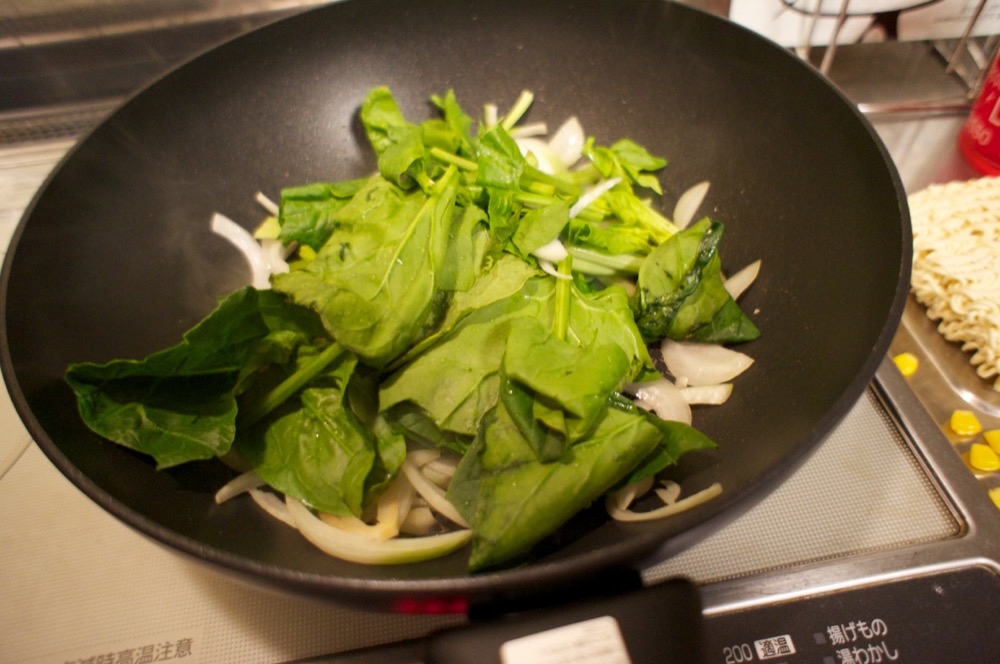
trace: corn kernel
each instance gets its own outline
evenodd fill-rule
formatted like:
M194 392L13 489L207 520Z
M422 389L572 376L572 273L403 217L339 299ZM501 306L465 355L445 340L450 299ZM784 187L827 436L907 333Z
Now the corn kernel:
M949 424L952 430L957 434L961 436L970 436L975 435L981 432L982 427L978 419L971 411L965 410L956 410L952 413Z
M908 377L912 376L917 370L919 366L919 362L916 356L909 352L905 352L897 355L892 359L903 376Z
M993 451L1000 454L1000 430L991 430L984 432L983 436L986 442Z
M986 472L991 472L1000 469L1000 456L986 445L979 443L975 443L970 446L968 461L971 467L975 470Z
M994 487L989 490L988 494L993 503L1000 509L1000 487Z

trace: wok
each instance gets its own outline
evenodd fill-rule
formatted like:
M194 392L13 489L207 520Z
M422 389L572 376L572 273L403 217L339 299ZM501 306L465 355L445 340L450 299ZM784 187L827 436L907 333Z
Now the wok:
M44 185L16 231L2 269L2 367L14 404L40 448L81 491L120 520L169 548L251 582L378 608L400 608L424 601L489 602L566 590L584 577L678 552L754 503L806 457L857 400L873 376L899 321L909 278L910 232L904 193L890 159L870 126L839 92L808 66L751 32L698 10L658 0L349 0L277 22L197 57L135 95L74 148ZM259 190L275 198L283 186L358 177L376 166L355 117L360 100L377 83L390 86L407 118L421 120L434 114L427 99L450 88L472 113L489 101L508 106L524 88L537 94L529 119L557 124L576 113L587 133L606 143L628 136L670 161L663 174L665 211L692 184L709 178L708 213L726 224L723 267L732 271L760 257L763 274L741 302L762 330L763 338L742 348L756 360L724 407L696 411L696 425L719 442L718 451L690 455L674 472L689 493L719 480L725 493L714 501L665 521L641 524L609 523L599 506L572 521L534 554L531 562L512 569L469 576L464 552L423 564L372 568L331 559L244 499L216 506L212 493L233 474L219 462L197 463L157 472L150 460L98 438L83 427L62 377L68 363L140 356L173 344L225 294L249 282L243 257L209 230L210 215L217 210L252 228L262 217L253 195Z

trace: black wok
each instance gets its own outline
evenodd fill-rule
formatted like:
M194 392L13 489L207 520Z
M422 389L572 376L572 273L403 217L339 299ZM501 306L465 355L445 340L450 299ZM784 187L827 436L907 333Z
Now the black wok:
M72 151L38 194L15 234L2 272L2 367L14 404L40 447L80 490L126 524L175 550L256 583L382 608L399 608L406 599L496 600L563 589L598 572L681 550L746 508L806 457L856 401L869 382L897 326L909 280L909 217L898 176L873 130L843 96L805 64L760 37L708 14L660 0L349 0L275 23L196 58L129 100ZM605 142L628 136L670 160L663 176L667 212L681 191L704 178L713 182L706 209L725 224L724 267L733 270L761 257L763 274L742 302L764 334L743 349L757 360L723 408L697 410L695 423L719 443L719 450L690 456L674 473L690 491L720 480L725 491L719 499L666 521L636 525L607 522L600 507L585 513L548 541L529 563L506 571L469 576L464 552L435 562L397 567L367 567L333 560L243 499L216 506L212 494L232 473L220 463L198 463L157 473L151 461L92 435L82 424L62 377L68 363L140 356L174 343L224 295L249 281L242 257L208 229L213 210L253 227L262 217L253 197L258 189L274 197L283 186L360 176L375 166L355 120L359 100L376 84L390 85L407 117L419 121L433 114L427 98L453 87L462 106L474 112L487 102L509 105L524 87L537 93L530 117L555 124L576 113L588 133Z

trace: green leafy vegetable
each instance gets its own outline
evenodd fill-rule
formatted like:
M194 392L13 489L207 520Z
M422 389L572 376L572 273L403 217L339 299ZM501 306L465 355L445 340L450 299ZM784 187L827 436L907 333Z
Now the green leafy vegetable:
M284 364L293 358L298 348L310 342L322 329L311 313L291 305L273 293L246 288L224 299L213 313L185 334L179 345L156 352L141 360L115 360L106 364L80 363L70 366L65 378L76 394L81 417L91 429L110 440L153 457L161 469L190 461L225 455L233 444L238 409L236 398L253 375L272 363Z
M667 162L627 138L605 147L589 137L582 150L587 164L540 170L549 161L521 148L513 129L534 98L523 91L507 115L478 127L450 91L430 99L441 115L416 124L405 118L389 88L376 87L361 102L360 121L378 161L378 172L366 178L285 188L277 215L258 237L276 238L297 254L287 272L271 275L271 290L243 289L229 296L175 346L136 360L73 364L65 373L85 423L99 435L153 457L159 468L216 457L235 459L256 472L269 486L320 512L366 519L399 491L413 477L407 449L440 449L462 456L446 496L472 528L470 570L490 569L516 560L610 489L659 473L690 451L713 448L713 441L686 424L662 421L621 394L627 384L659 377L646 345L665 337L713 343L753 340L761 333L724 289L718 248L723 226L706 219L681 232L643 196L662 194L657 173ZM451 552L467 535L390 548L366 545L357 535L323 533L324 523L294 500L289 508L312 541L361 561L408 561Z
M644 338L649 341L667 337L677 340L692 339L708 342L743 342L759 337L759 330L734 302L724 287L717 247L722 235L723 224L704 219L663 242L644 262L638 274L637 290L632 302L636 322Z

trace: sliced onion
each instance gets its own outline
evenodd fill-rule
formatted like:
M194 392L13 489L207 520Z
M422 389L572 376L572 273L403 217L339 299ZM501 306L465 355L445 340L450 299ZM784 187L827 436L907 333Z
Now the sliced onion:
M292 528L297 528L290 514L284 501L273 493L259 489L251 489L249 494L256 504L271 516L281 521Z
M490 103L484 105L483 110L483 123L486 129L494 127L498 122L498 108L496 104Z
M539 259L539 267L547 274L556 278L569 280L573 279L571 275L561 273L550 261Z
M285 258L285 248L281 241L274 239L262 239L260 243L262 254L271 274L278 274L290 272L290 268Z
M424 536L432 533L438 524L437 520L431 510L425 506L418 506L410 510L406 518L401 525L401 532L410 535Z
M668 517L692 508L716 497L722 493L722 486L718 482L707 488L678 501L650 511L638 512L627 510L621 510L614 506L611 501L606 500L606 507L610 516L616 520L630 522L649 521Z
M440 457L441 453L439 450L428 448L417 448L415 449L408 449L406 458L415 466L421 467Z
M690 406L679 389L667 379L662 378L653 381L631 384L624 389L626 393L634 396L643 404L647 404L656 415L662 419L692 424L692 415Z
M235 222L221 214L215 213L212 218L211 225L211 230L233 244L245 257L250 267L252 275L251 284L258 289L266 289L270 287L269 280L270 270L261 248L250 232Z
M255 196L255 200L271 215L277 217L281 213L278 205L264 194L258 191Z
M681 486L676 482L669 480L663 480L661 483L662 487L653 490L663 503L667 505L672 505L680 498L681 490Z
M565 166L560 158L550 147L548 143L537 138L527 137L522 138L518 138L516 142L523 156L527 156L529 153L534 155L538 163L538 169L544 173L553 175L562 173L566 171Z
M575 165L581 159L585 141L585 135L581 124L576 116L571 116L558 128L549 141L550 148L556 154L567 169Z
M675 206L673 213L673 222L678 228L683 229L690 224L702 203L709 189L710 185L710 181L703 181L689 188L681 194Z
M448 501L442 489L428 480L415 465L406 460L402 465L402 471L420 496L424 498L432 509L453 522L465 528L469 527L467 523L458 512L456 508Z
M450 482L457 468L457 463L451 463L450 460L435 460L421 467L421 471L428 480L441 487L446 487Z
M724 286L731 297L735 300L754 282L759 274L761 264L761 260L757 260L742 269L725 280Z
M631 483L615 491L608 494L607 499L616 506L617 509L622 510L628 509L635 499L645 494L652 488L654 481L654 476L648 476L640 480Z
M428 537L398 538L382 541L376 541L361 535L342 531L323 522L299 501L286 497L286 506L298 530L315 546L328 554L341 559L364 564L397 564L418 562L446 555L465 545L471 537L471 531L466 529Z
M613 178L603 181L594 186L582 194L578 200L572 205L569 211L569 218L574 218L598 199L605 193L621 182L621 178Z
M376 506L376 523L388 525L397 535L411 508L416 493L408 479L400 473L393 481L380 497Z
M326 513L318 513L318 518L326 524L344 532L359 535L370 539L384 541L399 535L399 529L391 524L378 522L370 524L352 515L337 515Z
M214 498L217 504L221 504L234 497L250 490L258 488L264 484L263 480L252 470L243 473L234 478L221 487L216 493Z
M538 259L547 261L551 263L558 263L567 258L569 254L566 248L560 240L557 238L531 252Z
M681 388L681 392L689 404L694 405L720 405L726 402L731 394L734 386L730 383L721 384L698 386L690 386Z
M548 129L547 125L544 121L540 121L516 126L509 131L510 136L518 140L525 138L543 136L548 133Z
M688 386L716 385L729 382L739 375L752 365L753 359L745 354L720 345L692 342L680 342L665 338L661 344L661 352L666 365L671 374L676 377L686 379Z

